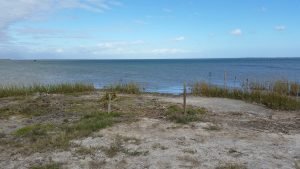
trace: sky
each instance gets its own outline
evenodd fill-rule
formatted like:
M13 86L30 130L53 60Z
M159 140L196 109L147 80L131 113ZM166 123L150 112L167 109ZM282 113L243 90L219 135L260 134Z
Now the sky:
M272 57L300 57L300 0L295 0L0 0L0 59L158 59L181 58L227 58Z

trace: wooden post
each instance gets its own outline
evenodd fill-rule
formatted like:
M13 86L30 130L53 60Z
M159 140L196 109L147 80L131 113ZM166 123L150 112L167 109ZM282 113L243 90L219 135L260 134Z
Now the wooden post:
M300 90L299 92L300 88L300 84L297 84L297 92L296 97L297 101L299 98L299 94Z
M108 114L111 112L111 94L109 92L108 97L108 110L107 108Z
M186 114L186 83L184 83L183 94L183 104L184 114Z
M226 90L227 86L227 74L225 70L224 72L224 90Z

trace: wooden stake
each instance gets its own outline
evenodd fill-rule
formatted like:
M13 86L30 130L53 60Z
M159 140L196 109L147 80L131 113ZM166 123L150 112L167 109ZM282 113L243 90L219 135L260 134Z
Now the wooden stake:
M299 98L299 94L300 90L299 92L300 88L300 84L298 85L297 86L297 92L296 97L297 101Z
M227 87L227 74L225 70L224 72L224 87L225 91Z
M111 112L111 94L109 92L108 97L108 110L107 108L108 114Z
M184 83L183 94L183 104L184 114L186 114L186 83Z

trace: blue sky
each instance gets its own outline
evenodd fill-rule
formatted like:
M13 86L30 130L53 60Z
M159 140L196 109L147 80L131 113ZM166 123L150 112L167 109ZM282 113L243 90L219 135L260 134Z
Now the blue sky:
M0 5L0 58L21 59L135 59L176 58L225 58L248 57L300 57L300 0L294 0L160 0L1 0Z

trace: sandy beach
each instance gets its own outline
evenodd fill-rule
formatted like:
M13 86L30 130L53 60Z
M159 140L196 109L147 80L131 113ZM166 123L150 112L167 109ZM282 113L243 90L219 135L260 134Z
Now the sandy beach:
M67 146L53 146L42 142L38 139L45 137L52 140L57 129L46 131L46 135L33 138L34 132L29 135L21 135L15 134L28 126L41 125L50 125L54 126L71 125L75 123L87 113L97 111L106 112L106 108L99 99L106 93L100 91L71 94L37 94L29 96L0 98L0 105L0 167L10 169L17 168L21 169L46 166L75 169L86 168L149 168L153 169L160 168L228 168L233 167L237 168L270 169L279 168L292 169L299 168L300 158L300 122L300 111L275 111L260 105L230 99L187 96L187 105L197 108L205 108L206 112L201 120L183 124L167 120L166 113L167 108L172 105L182 106L182 96L147 94L136 95L118 94L116 98L112 103L112 111L120 113L122 117L118 117L117 122L102 129L96 130L88 135L77 137L70 140ZM18 112L26 111L36 112L30 116Z

